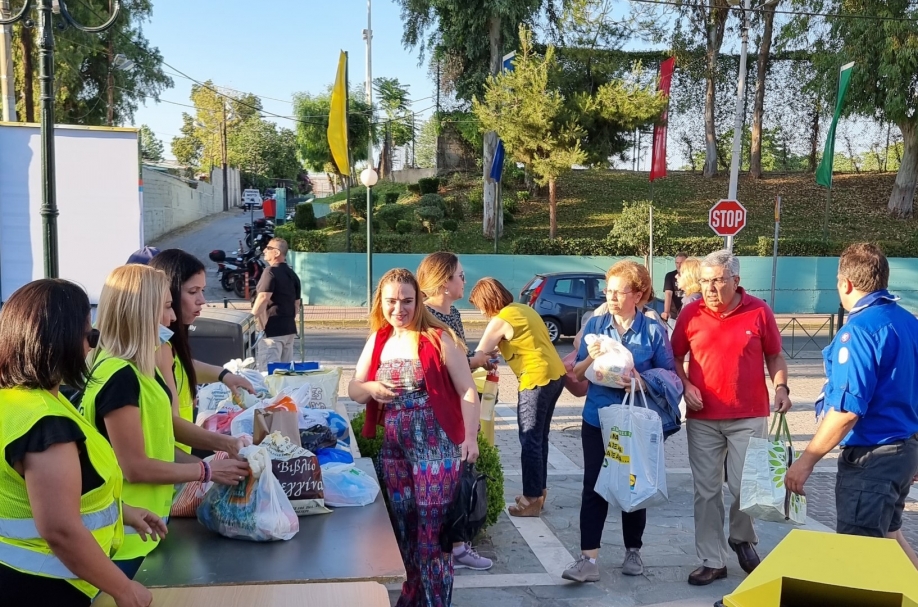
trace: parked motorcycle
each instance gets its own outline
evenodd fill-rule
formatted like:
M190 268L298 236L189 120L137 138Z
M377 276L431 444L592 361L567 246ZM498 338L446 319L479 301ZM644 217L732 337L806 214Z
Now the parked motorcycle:
M255 246L255 240L258 235L265 235L269 241L274 235L274 231L275 227L274 222L264 218L259 218L254 220L252 224L244 224L245 238L245 245L251 249Z
M225 291L233 291L236 278L236 274L240 267L232 263L227 263L227 256L224 250L212 250L209 255L210 260L218 264L216 275L222 287Z

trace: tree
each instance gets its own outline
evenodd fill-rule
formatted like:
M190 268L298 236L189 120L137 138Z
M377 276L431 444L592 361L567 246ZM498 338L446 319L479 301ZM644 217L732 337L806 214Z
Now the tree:
M415 163L420 168L436 168L437 142L438 133L436 117L432 117L419 126L415 151Z
M162 70L162 55L143 35L142 24L152 18L152 2L148 0L124 0L122 4L122 11L112 28L103 34L87 34L72 28L55 30L54 77L56 119L57 123L86 125L123 124L131 121L139 105L149 99L158 100L162 91L173 86L173 80ZM39 101L37 28L24 28L21 24L16 26L19 44L13 47L15 85L18 91L17 114L22 119L34 122ZM110 10L110 0L82 0L67 5L77 21L86 25L97 25L107 20ZM119 53L134 63L134 67L127 71L114 70L113 61Z
M555 238L557 230L556 180L575 165L586 161L587 156L580 146L583 129L574 122L567 120L563 97L559 91L552 88L549 79L550 72L555 66L555 48L549 45L544 58L532 53L532 32L521 27L520 32L521 49L516 58L514 70L503 72L488 79L483 101L473 100L473 110L481 122L483 129L496 131L502 139L509 155L515 160L529 166L538 184L549 188L550 238ZM501 218L495 218L495 223L486 232L499 233Z
M762 177L762 135L764 115L764 107L766 83L772 42L775 13L779 0L765 4L763 16L764 20L763 32L760 40L757 64L755 96L753 108L753 115L751 139L750 166L750 173L753 178L757 179Z
M251 115L228 134L228 154L229 164L240 168L251 180L262 188L279 179L296 180L302 170L302 165L297 158L297 145L295 132L289 129L279 128L273 123Z
M401 7L404 26L403 42L406 46L420 49L422 62L425 50L433 51L434 60L451 65L450 72L456 76L453 84L458 98L469 101L483 92L488 77L494 77L500 72L503 54L508 49L517 47L518 25L528 23L544 8L550 23L557 22L558 12L555 0L396 0ZM483 147L484 233L490 237L494 235L487 231L502 223L502 218L496 217L497 201L497 184L490 181L488 177L497 147L498 138L494 131L489 131L484 134ZM569 0L559 0L563 7Z
M297 142L299 155L310 170L328 172L327 167L336 168L328 143L327 132L331 98L331 85L326 92L315 95L303 93L294 96L294 113L299 121L297 125ZM364 92L355 89L350 92L348 102L348 146L351 164L367 160L367 156L372 116L372 110L366 102Z
M143 160L151 162L159 162L163 160L163 156L164 148L162 142L157 138L155 134L148 126L144 124L140 128L139 134L141 150L141 156Z
M918 61L918 35L914 20L918 18L918 7L902 1L859 0L853 3L830 0L823 5L823 12L889 18L881 23L871 18L844 18L828 19L829 36L815 49L814 66L823 84L824 96L834 108L840 66L850 61L855 63L843 110L845 114L871 117L897 125L902 135L903 151L900 165L888 204L888 211L896 217L912 217L918 170L918 81L914 78Z
M705 73L704 115L705 135L705 161L703 173L707 178L717 174L717 138L715 114L718 58L724 37L726 23L729 12L728 0L712 0L708 2L686 2L678 0L680 15L689 23L689 34L684 33L680 23L673 40L673 46L685 52L694 48L699 37L704 39Z
M378 95L378 105L386 117L383 133L383 146L380 155L380 178L386 178L392 170L392 158L393 148L403 146L412 141L414 133L413 124L413 116L410 110L410 95L408 91L408 85L402 85L397 78L388 78L382 77L374 79L374 87Z

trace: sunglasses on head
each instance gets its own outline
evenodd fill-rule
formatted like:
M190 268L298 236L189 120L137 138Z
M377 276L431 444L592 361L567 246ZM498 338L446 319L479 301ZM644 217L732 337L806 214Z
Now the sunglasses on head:
M86 334L86 338L87 342L91 349L95 349L98 345L100 337L100 330L93 328Z

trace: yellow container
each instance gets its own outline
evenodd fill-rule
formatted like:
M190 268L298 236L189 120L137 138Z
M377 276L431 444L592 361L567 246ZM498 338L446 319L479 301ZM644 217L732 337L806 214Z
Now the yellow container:
M814 607L818 606L845 607L918 607L918 572L895 540L833 534L795 529L774 549L734 592L722 599L726 607Z

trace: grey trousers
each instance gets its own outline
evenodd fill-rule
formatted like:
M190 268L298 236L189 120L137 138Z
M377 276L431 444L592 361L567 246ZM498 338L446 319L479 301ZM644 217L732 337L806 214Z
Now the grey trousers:
M294 341L297 336L295 333L291 335L281 336L270 338L265 337L258 341L256 359L258 369L262 371L267 371L267 364L270 362L292 362L294 354L293 349Z
M706 567L724 568L730 552L729 545L724 533L725 511L723 490L724 474L726 461L728 487L733 498L730 511L729 530L729 541L733 543L749 542L755 544L758 540L751 517L739 510L741 480L746 452L750 437L765 438L767 434L767 417L725 420L706 420L690 419L686 421L689 461L693 476L694 494L695 543L698 556Z

